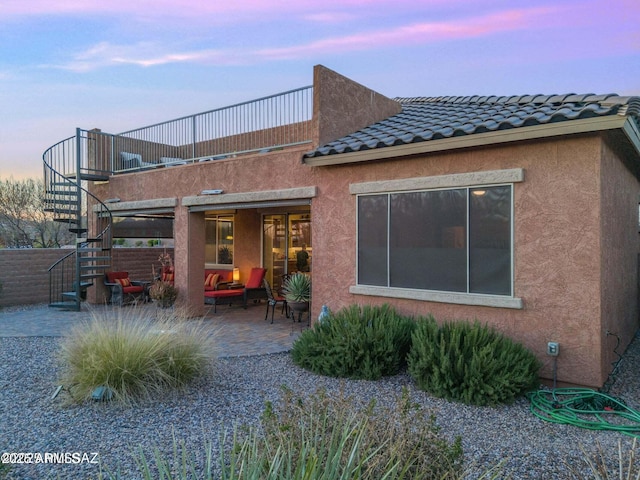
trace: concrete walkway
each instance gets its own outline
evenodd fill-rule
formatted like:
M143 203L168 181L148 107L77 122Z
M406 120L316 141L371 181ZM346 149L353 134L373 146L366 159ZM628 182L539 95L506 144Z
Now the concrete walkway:
M216 343L219 348L219 357L259 355L289 351L294 341L303 329L307 328L306 323L293 322L280 313L280 308L275 309L274 324L270 324L270 318L265 322L266 303L251 304L246 310L239 306L218 306L216 314L212 309L201 319L205 324L209 324L216 333ZM165 314L154 304L149 305L120 307L95 305L83 305L82 311L78 312L65 311L43 305L35 305L20 307L6 307L0 310L0 337L61 337L67 335L73 327L93 318L109 320L120 317L124 319L138 315L138 310L151 317Z

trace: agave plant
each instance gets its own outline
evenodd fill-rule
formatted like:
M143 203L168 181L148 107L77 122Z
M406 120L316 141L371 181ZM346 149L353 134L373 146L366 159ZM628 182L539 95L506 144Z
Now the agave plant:
M311 279L309 275L303 273L297 272L286 279L284 283L283 290L284 296L288 303L305 302L309 302L311 297Z

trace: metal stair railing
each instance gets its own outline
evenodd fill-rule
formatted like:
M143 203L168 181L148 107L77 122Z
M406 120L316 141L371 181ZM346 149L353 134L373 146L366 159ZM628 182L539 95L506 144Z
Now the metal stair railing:
M96 278L101 278L111 265L112 232L111 234L112 216L107 206L86 188L88 181L107 181L111 173L106 166L102 166L93 146L95 138L92 132L77 129L75 136L67 138L47 149L43 155L45 184L45 209L52 213L55 221L67 223L71 232L76 234L75 248L49 267L49 306L80 310L81 302L86 296L86 289L91 286ZM92 213L93 205L100 205L100 216Z

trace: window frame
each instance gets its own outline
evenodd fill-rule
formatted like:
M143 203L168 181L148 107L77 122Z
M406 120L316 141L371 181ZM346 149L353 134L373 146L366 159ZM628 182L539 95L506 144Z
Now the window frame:
M354 294L458 304L523 309L523 300L515 296L515 184L524 181L524 169L519 169L501 170L395 180L350 184L350 193L354 195L356 216L355 271L356 285L350 286L349 291ZM467 189L467 214L466 237L467 260L469 253L469 197L471 189L488 188L494 186L511 186L510 231L510 295L504 295L469 292L469 266L467 262L467 292L454 292L389 286L389 266L387 262L387 286L381 286L358 284L359 260L359 211L358 202L360 196L380 194L389 196L393 194L427 191L462 189ZM388 223L387 236L391 235ZM388 215L387 222L391 221Z
M224 245L221 241L220 234L221 236L221 222L227 222L231 224L233 229L232 239L230 245L232 246L231 250L232 258L235 254L235 216L232 214L218 214L205 217L205 222L215 222L215 249L216 261L214 262L207 261L205 256L205 267L210 268L217 268L221 267L224 268L233 267L234 263L232 259L231 263L218 263L220 259L220 248ZM207 244L207 237L205 233L205 249Z

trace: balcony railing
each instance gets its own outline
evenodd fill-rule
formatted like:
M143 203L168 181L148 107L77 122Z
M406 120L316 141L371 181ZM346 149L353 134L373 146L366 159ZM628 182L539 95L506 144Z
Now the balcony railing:
M118 134L110 134L98 131L86 132L90 140L88 158L92 160L89 168L117 173L123 173L166 166L171 166L222 159L248 153L266 151L312 142L311 122L313 106L313 87L309 86L267 97L172 120Z

